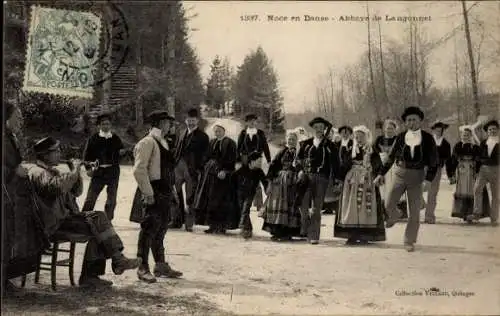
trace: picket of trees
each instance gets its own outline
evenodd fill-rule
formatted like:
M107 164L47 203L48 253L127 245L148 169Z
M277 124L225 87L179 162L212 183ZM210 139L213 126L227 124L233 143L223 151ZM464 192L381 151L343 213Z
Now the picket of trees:
M275 70L271 62L262 48L258 47L256 50L252 51L245 57L243 62L238 68L233 83L233 91L234 95L233 106L234 115L241 117L247 113L252 112L258 115L261 121L268 128L269 134L284 133L284 107L283 98L278 83L278 78Z
M232 96L232 89L233 71L231 68L229 59L226 56L223 61L217 54L212 62L211 67L210 75L207 81L205 101L206 105L212 109L217 111L217 113L223 116L227 114Z
M449 117L455 114L458 124L473 123L477 120L479 115L495 115L498 107L498 91L489 91L483 83L481 70L489 64L498 65L498 38L497 33L488 32L483 21L470 10L479 3L465 7L465 1L461 1L464 23L455 27L441 38L431 40L429 35L418 22L409 22L403 37L398 40L384 40L383 31L379 23L374 27L367 24L367 48L357 62L340 69L330 68L319 76L316 90L313 97L315 112L331 118L335 124L373 124L377 120L388 118L398 118L404 107L411 105L420 106L426 113L428 122ZM450 73L455 79L455 85L447 88L438 87L433 80L429 65L430 56L436 49L451 40L455 40L455 50L449 59ZM466 49L459 52L457 42ZM377 32L376 36L371 32Z
M271 62L261 46L256 49L252 51L246 56L236 72L233 71L227 57L222 60L220 56L216 56L211 64L211 69L206 86L206 96L205 101L207 106L211 109L216 111L218 115L222 115L231 114L236 117L241 119L248 113L252 112L259 116L259 120L270 135L284 134L284 107L283 98L279 87L277 74Z

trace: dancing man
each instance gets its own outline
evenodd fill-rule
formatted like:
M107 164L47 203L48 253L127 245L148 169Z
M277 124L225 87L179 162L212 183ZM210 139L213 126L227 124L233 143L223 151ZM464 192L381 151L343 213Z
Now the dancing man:
M100 161L97 170L86 166L87 174L91 179L85 201L82 210L84 212L93 210L99 195L106 185L107 198L105 205L105 212L110 222L114 217L114 212L116 205L118 187L120 172L120 157L126 153L121 138L111 131L112 125L112 120L111 115L107 113L102 113L97 118L97 124L99 128L99 132L91 136L88 140L84 151L83 158L86 161Z
M445 167L448 179L452 179L451 150L451 145L443 136L444 131L450 126L442 122L436 122L431 127L437 148L438 156L438 167L435 178L431 183L427 193L427 202L425 212L425 217L424 222L428 224L435 224L435 212L437 204L437 197L442 176L442 169Z
M193 214L192 205L194 201L195 193L200 178L202 173L209 145L209 138L207 134L198 128L199 120L199 114L197 109L189 109L185 122L187 128L181 132L176 146L175 163L176 161L175 174L175 185L178 196L179 206L175 215L172 219L172 228L180 228L184 222L186 231L192 231L193 221ZM185 183L186 205L184 205L183 191L182 188Z
M308 123L315 131L315 136L302 142L299 150L297 156L296 164L299 171L298 180L299 178L297 199L302 200L301 207L301 235L307 238L311 244L318 244L320 239L321 217L321 212L330 177L335 178L337 173L335 169L338 164L338 149L325 135L325 130L331 129L332 124L321 117L317 117Z
M172 196L176 194L174 184L174 154L168 145L164 136L169 130L175 119L166 112L158 110L153 112L148 116L148 120L152 127L148 135L137 143L134 150L134 161L133 174L138 184L138 188L135 195L132 209L131 220L140 221L141 229L139 233L137 255L142 259L142 263L137 272L139 280L149 283L157 282L155 277L180 278L183 273L175 270L165 261L165 254L164 241L169 221ZM151 274L148 262L150 248L155 261L154 276Z
M410 252L414 251L417 239L420 222L420 210L422 195L422 185L428 187L436 175L438 163L437 152L437 148L433 137L431 134L421 130L421 125L425 115L419 107L407 107L401 117L405 123L408 130L399 134L389 155L388 160L380 170L378 175L375 179L375 184L382 184L384 175L389 171L394 163L396 164L395 176L389 192L387 200L385 204L387 216L386 223L387 228L393 227L397 220L397 204L403 194L407 191L409 214L408 222L406 227L404 241L405 249Z
M499 207L498 198L499 190L498 177L499 173L498 166L500 154L499 143L499 138L498 134L499 124L497 120L491 120L484 125L484 130L488 133L488 138L482 141L480 145L479 170L474 187L474 209L473 214L468 216L468 220L476 222L480 219L483 212L483 191L487 183L490 183L492 197L490 219L492 226L497 226L498 224Z

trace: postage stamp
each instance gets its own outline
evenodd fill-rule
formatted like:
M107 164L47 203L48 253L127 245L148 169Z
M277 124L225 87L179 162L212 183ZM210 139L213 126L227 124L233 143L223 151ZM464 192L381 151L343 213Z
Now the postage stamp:
M27 92L36 92L63 95L88 99L93 98L94 88L94 83L97 79L99 70L98 65L102 19L94 13L48 8L33 5L32 9L26 56L26 63L23 86L23 90Z

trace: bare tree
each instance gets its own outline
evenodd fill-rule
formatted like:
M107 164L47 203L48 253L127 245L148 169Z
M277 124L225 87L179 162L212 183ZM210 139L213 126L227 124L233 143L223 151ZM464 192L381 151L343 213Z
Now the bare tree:
M474 62L474 57L473 53L471 37L470 30L468 15L468 11L466 7L466 0L461 0L462 8L465 27L465 34L467 42L467 47L469 58L471 79L472 87L472 91L474 107L474 112L475 118L479 117L480 113L479 97L478 88L476 69Z
M372 52L371 49L371 31L370 26L369 9L368 2L366 5L368 19L367 20L367 31L368 53L368 59L370 74L370 79L373 99L375 110L377 120L380 120L380 115L379 111L378 106L376 91L374 77L372 61L372 55L371 57Z
M383 88L384 94L384 98L385 104L391 103L388 97L387 90L384 65L383 57L382 36L380 20L377 20L378 24L379 42L379 48L380 68L380 73L382 81Z

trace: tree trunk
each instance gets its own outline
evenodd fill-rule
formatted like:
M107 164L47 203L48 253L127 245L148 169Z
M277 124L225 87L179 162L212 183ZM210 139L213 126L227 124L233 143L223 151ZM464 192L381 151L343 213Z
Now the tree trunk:
M414 78L415 90L415 94L416 102L418 106L422 106L421 98L421 94L419 90L419 72L421 68L422 65L419 64L418 55L418 38L417 40L418 33L418 29L416 23L415 26L413 33L413 39L414 43L413 46L413 50L414 58L413 56L414 66L414 75L413 73Z
M375 109L376 117L377 120L380 120L379 106L378 105L375 86L373 68L372 64L371 51L371 41L369 11L368 2L367 4L367 14L368 18L367 23L367 30L368 52L368 58L370 75L371 87L373 96L373 100Z
M137 43L135 53L136 60L135 64L136 82L140 82L140 71L142 64L142 49L141 34L138 34L137 39ZM136 125L139 130L142 129L144 122L143 112L142 95L138 93L136 98L135 107L136 121Z
M386 104L390 102L388 96L385 75L385 71L383 59L383 52L382 41L381 28L380 21L378 21L379 41L379 55L381 67L381 74L383 87L384 95L384 100Z
M478 87L476 71L472 46L470 30L468 17L468 13L466 7L466 1L462 0L462 6L465 28L465 34L467 42L468 53L469 57L472 88L475 120L479 117L480 113L479 97L478 92Z
M333 75L331 68L329 71L329 76L330 94L329 106L330 114L332 117L335 112L334 107L334 92Z
M175 64L175 43L177 27L176 19L177 15L176 9L177 1L174 1L167 4L168 6L168 15L169 21L167 39L168 59L166 72L167 90L167 110L170 115L175 116L175 84L174 80Z
M454 52L455 72L455 80L456 98L457 116L457 120L460 126L461 124L462 126L462 116L463 116L460 102L462 102L460 99L459 79L458 78L458 60L457 53L456 38L454 41Z

